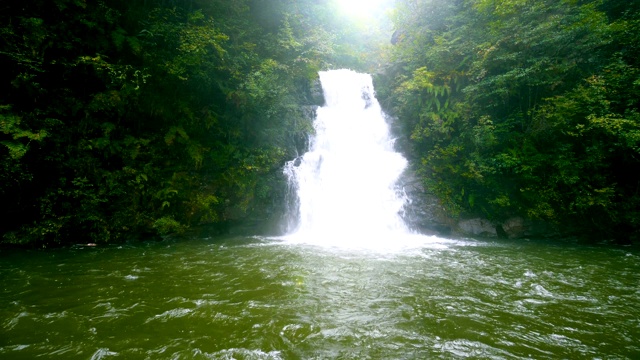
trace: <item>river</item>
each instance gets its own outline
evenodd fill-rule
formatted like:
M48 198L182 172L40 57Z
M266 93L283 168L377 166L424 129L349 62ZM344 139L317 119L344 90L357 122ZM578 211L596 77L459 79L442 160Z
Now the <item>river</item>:
M41 251L3 250L0 254L0 359L64 358L69 359L433 359L437 358L548 359L636 359L640 353L640 251L632 248L551 243L543 241L451 240L424 237L420 245L391 250L326 247L258 237L197 238Z

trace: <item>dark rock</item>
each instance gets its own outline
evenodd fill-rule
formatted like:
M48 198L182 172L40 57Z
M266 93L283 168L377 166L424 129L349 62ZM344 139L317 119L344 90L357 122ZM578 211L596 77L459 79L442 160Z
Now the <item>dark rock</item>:
M367 109L371 107L373 103L370 93L371 90L368 88L364 88L362 92L361 98L365 101L365 109Z
M395 45L403 40L405 34L404 30L395 30L394 33L393 33L390 41L392 45Z
M504 229L502 225L498 224L496 227L496 232L498 237L504 239L508 238L508 235Z
M319 106L323 106L325 103L324 93L323 92L321 83L319 78L317 78L311 83L309 91L310 101L311 99L311 105Z
M524 219L520 217L513 217L503 222L502 226L504 233L505 237L510 238L519 238L523 237L527 231L527 227L526 227Z
M437 198L425 190L421 181L411 169L406 169L398 181L398 190L405 194L408 200L403 209L401 215L404 221L412 230L427 234L448 236L452 233L452 229L453 220L446 216Z
M455 227L458 234L465 236L470 236L493 237L513 239L527 238L531 237L538 238L562 237L563 233L559 232L557 228L546 222L537 220L528 220L521 217L512 217L500 223L493 222L487 219L478 217L459 220Z
M472 218L459 221L457 225L458 230L464 235L471 236L494 237L498 235L496 228L496 226L489 221L485 219L481 218Z

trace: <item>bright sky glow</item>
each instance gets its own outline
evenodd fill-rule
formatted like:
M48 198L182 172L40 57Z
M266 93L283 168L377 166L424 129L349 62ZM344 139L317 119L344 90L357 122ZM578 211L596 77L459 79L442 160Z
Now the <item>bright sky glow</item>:
M353 16L366 17L371 17L375 12L380 11L381 4L386 0L337 0L338 3L341 9L346 13Z

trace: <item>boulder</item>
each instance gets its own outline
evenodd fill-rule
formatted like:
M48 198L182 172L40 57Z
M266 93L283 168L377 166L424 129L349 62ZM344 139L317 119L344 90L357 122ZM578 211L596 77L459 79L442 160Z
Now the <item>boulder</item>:
M529 227L525 222L524 218L518 217L513 217L503 222L501 226L507 238L513 239L514 238L520 238L525 236Z
M401 216L406 224L413 230L426 234L441 235L446 236L451 234L454 220L447 216L439 201L436 197L425 190L421 180L411 169L407 169L401 176L397 183L398 191L402 192L406 197L407 201L402 211Z
M497 227L489 221L485 219L479 218L468 219L459 221L457 225L458 230L464 235L471 236L497 237L498 235Z

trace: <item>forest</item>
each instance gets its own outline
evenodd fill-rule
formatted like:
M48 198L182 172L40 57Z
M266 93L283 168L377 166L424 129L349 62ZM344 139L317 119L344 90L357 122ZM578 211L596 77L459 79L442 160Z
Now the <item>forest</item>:
M335 0L36 0L25 2L10 1L0 5L0 198L0 244L40 247L59 246L74 242L104 243L184 232L205 224L221 231L234 222L277 218L284 196L283 164L299 155L312 128L308 111L323 103L315 94L319 70L348 68L373 74L379 100L407 142L406 155L426 190L435 195L451 217L482 216L496 222L515 216L544 221L566 229L566 233L627 243L640 240L640 70L640 3L616 0L389 0L380 4L384 10L367 21L342 14Z

